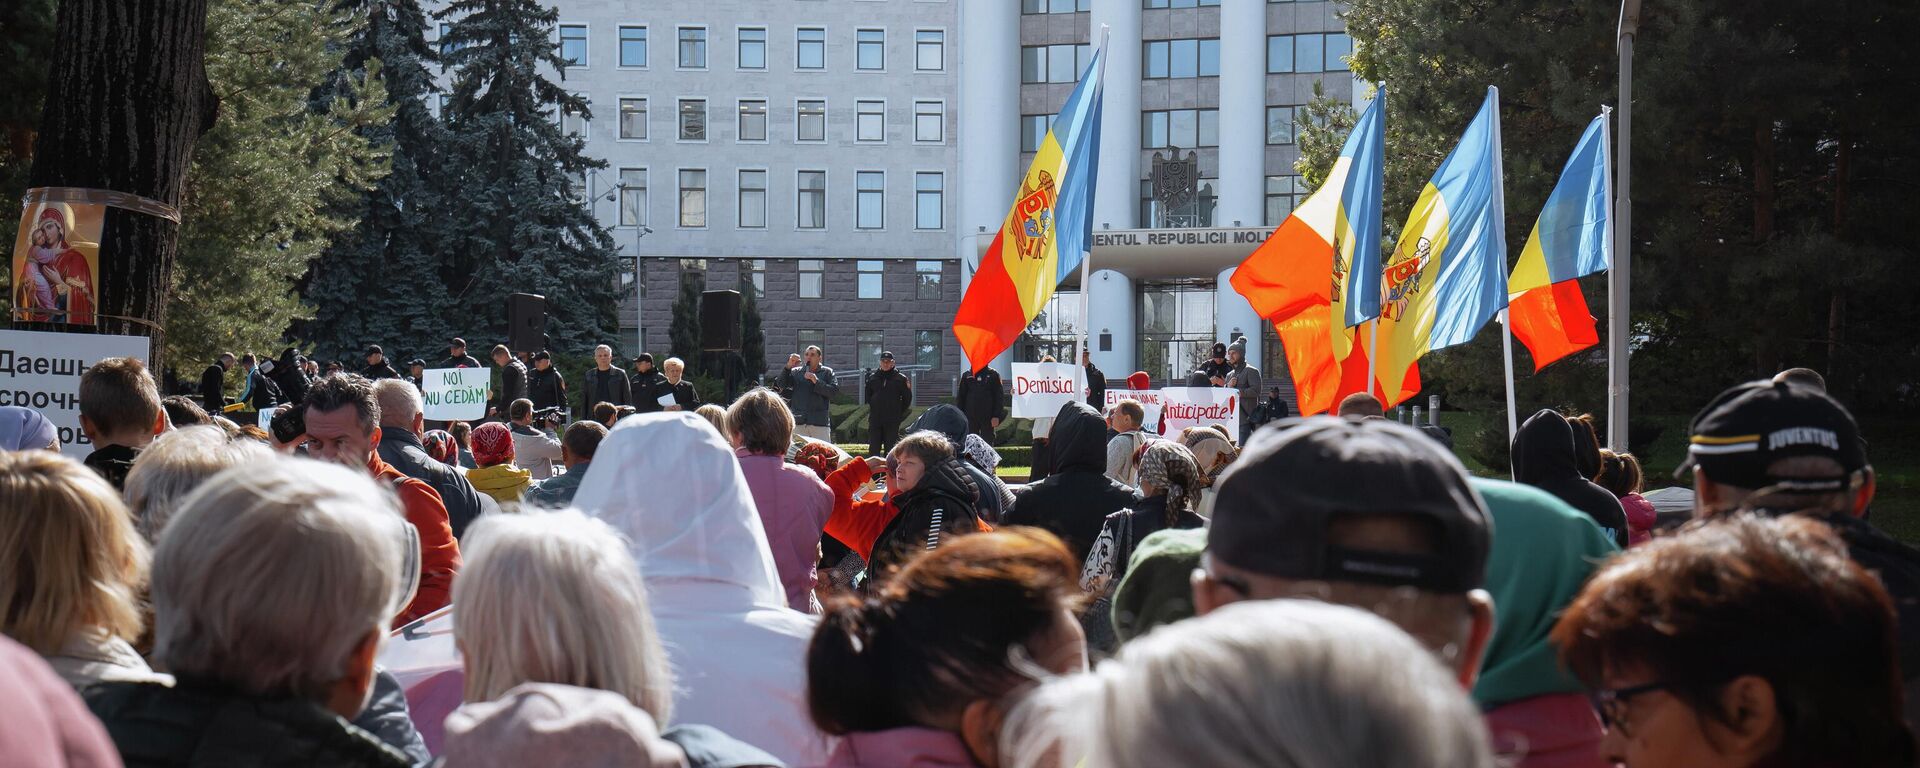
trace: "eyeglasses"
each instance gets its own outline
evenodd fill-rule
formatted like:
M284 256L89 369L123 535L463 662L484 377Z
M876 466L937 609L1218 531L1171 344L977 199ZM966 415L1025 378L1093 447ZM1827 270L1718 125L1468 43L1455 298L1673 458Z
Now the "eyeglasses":
M1624 736L1631 736L1629 722L1626 716L1631 699L1646 693L1668 689L1671 684L1663 682L1654 682L1640 685L1617 689L1606 689L1594 691L1589 696L1594 708L1599 715L1605 727L1610 730L1616 729Z

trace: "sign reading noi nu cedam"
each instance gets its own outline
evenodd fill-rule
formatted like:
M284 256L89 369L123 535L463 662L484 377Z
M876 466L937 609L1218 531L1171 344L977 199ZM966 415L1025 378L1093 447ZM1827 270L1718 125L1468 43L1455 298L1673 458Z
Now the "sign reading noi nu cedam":
M431 369L423 372L423 385L424 419L432 421L468 421L484 418L492 370L484 368L458 368L454 369Z

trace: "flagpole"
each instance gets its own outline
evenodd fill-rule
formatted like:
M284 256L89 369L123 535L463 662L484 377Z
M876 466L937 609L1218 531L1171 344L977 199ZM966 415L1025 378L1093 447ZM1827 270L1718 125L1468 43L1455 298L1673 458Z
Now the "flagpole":
M1499 92L1497 87L1490 86L1489 90L1493 105L1493 129L1492 134L1493 152L1494 186L1492 198L1495 209L1494 218L1500 239L1501 253L1501 268L1505 270L1505 250L1504 167ZM1512 333L1509 314L1507 308L1502 308L1499 316L1503 329L1503 339L1507 402L1507 419L1510 445L1517 434L1517 405L1512 347Z
M1364 390L1370 393L1374 391L1378 359L1378 340L1379 320L1377 311L1376 316L1368 321L1371 324L1367 349L1368 361L1368 370ZM1385 100L1384 81L1375 82L1377 99ZM1376 282L1376 291L1384 282L1384 274L1387 258L1379 258L1382 276ZM1371 244L1377 254L1379 248L1379 242ZM1356 248L1363 247L1370 244L1354 244ZM1382 115L1384 123L1384 103ZM1384 205L1381 213L1384 218ZM1340 258L1336 252L1335 259Z
M1087 250L1083 253L1080 268L1080 312L1081 332L1076 340L1075 364L1081 364L1081 354L1090 354L1090 267L1092 243L1089 238ZM1101 72L1100 84L1104 87L1104 72L1107 60L1104 54L1110 36L1110 26L1102 23L1100 46L1097 51ZM1096 156L1095 160L1096 166L1098 161Z
M1513 349L1513 337L1508 310L1502 309L1499 314L1499 321L1503 328L1502 332L1508 431L1510 445L1517 434L1517 400L1516 396Z
M1619 184L1614 196L1610 224L1615 237L1609 241L1608 356L1608 444L1616 451L1627 451L1629 439L1629 352L1631 286L1631 207L1630 198L1632 149L1631 136L1633 52L1640 16L1641 0L1623 0L1617 32L1617 44L1619 61L1618 106L1621 125L1619 155L1626 162L1619 170ZM1620 240L1625 240L1625 253L1615 252Z

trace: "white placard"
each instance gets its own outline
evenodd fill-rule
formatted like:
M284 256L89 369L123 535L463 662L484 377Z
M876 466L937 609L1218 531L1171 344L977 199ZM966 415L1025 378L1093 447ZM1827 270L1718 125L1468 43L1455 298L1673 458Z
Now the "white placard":
M132 357L145 362L149 359L150 340L144 337L0 330L0 404L31 408L49 419L56 428L62 454L81 460L95 449L81 430L79 416L79 391L81 375L100 359L114 357Z
M1167 421L1165 434L1172 435L1188 427L1220 424L1237 431L1239 420L1239 398L1237 389L1206 387L1169 387L1162 390L1162 413Z
M1050 418L1056 416L1065 404L1082 399L1085 388L1084 370L1080 365L1057 363L1013 363L1011 384L1012 396L1012 416L1018 418Z
M1146 417L1142 429L1147 432L1157 433L1162 411L1162 399L1160 390L1107 389L1105 393L1105 403L1102 409L1103 413L1122 400L1131 399L1140 402Z
M484 418L486 414L487 396L492 371L483 368L427 369L423 374L424 419L431 421L470 421Z

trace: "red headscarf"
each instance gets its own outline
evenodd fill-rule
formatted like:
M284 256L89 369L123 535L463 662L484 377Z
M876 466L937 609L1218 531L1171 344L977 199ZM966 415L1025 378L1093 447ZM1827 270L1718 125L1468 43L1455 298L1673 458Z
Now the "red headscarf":
M474 429L471 434L471 448L476 464L483 466L491 466L511 463L515 457L514 445L511 432L505 425L497 422L489 422Z

